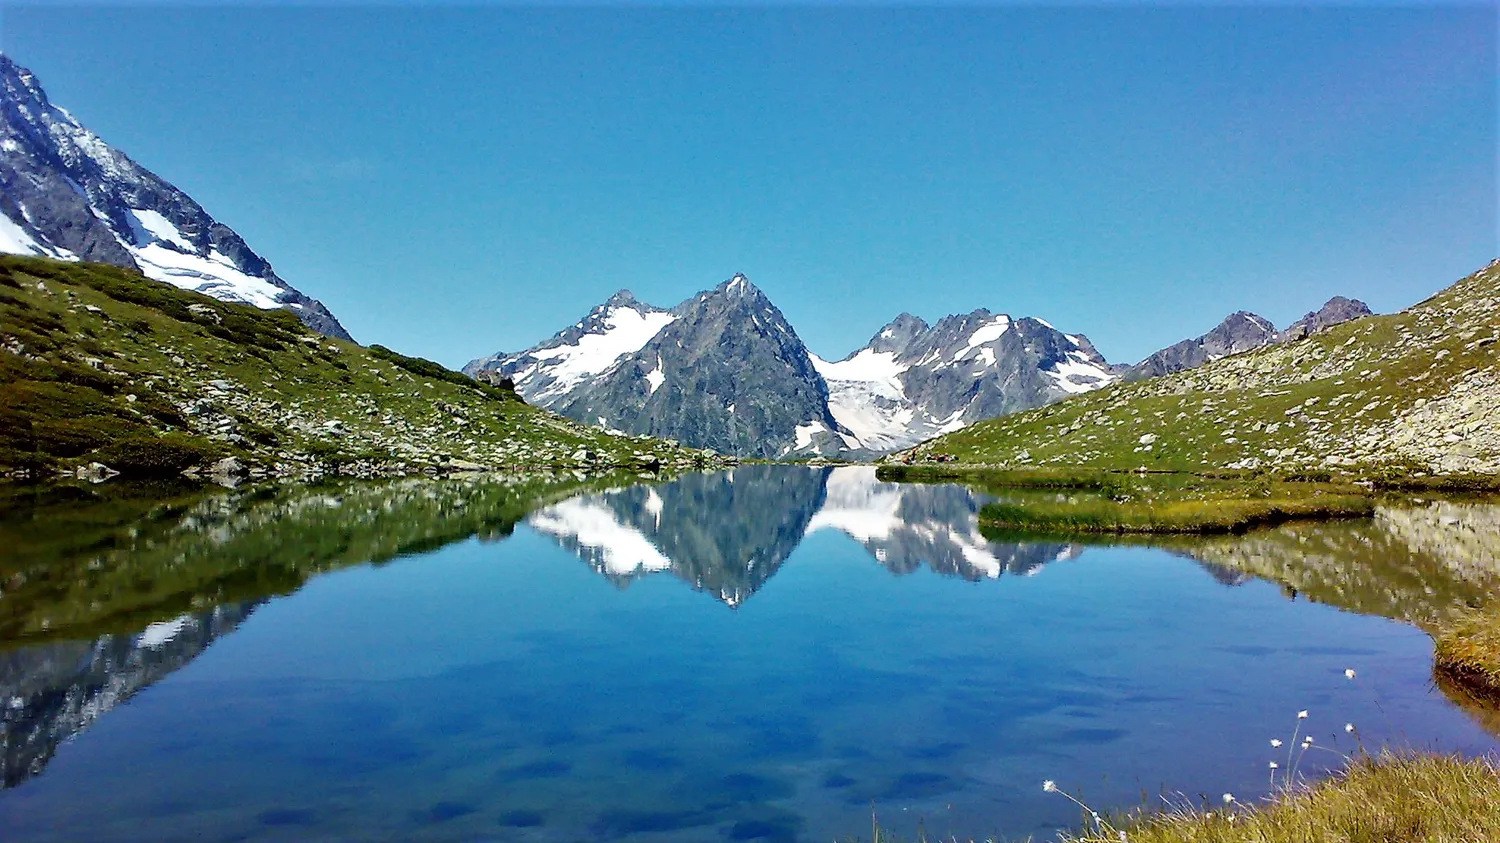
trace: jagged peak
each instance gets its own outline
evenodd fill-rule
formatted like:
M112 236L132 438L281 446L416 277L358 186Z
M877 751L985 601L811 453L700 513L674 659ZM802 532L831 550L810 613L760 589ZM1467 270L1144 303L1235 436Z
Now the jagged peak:
M737 272L730 278L723 282L715 289L715 293L734 295L744 298L759 297L764 297L764 293L757 288L744 273Z
M1267 331L1274 332L1276 329L1275 325L1269 320L1259 315L1249 311L1241 310L1233 313L1226 317L1220 324L1220 326L1226 326L1238 321L1247 321Z
M628 289L622 288L612 295L603 303L605 307L628 307L639 303L633 293Z

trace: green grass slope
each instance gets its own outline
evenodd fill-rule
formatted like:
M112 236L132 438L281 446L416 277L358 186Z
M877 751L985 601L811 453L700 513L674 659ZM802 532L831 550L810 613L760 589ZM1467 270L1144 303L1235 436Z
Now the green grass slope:
M888 458L888 462L922 462L951 458L959 464L1004 468L1074 468L1192 472L1247 470L1283 473L1329 472L1374 478L1500 474L1500 262L1496 262L1404 312L1348 322L1298 342L1266 348L1152 380L1113 386L1039 409L976 424Z
M480 383L432 362L315 335L287 311L265 311L218 301L111 266L0 256L0 473L37 477L98 462L127 475L165 475L194 469L206 472L216 461L235 456L253 474L308 478L331 474L374 476L489 468L694 467L719 463L718 456L654 439L610 434L528 406L511 391Z

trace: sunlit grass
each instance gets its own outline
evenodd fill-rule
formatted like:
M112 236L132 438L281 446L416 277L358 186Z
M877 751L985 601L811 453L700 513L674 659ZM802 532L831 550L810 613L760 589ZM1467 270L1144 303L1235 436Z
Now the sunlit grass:
M1342 774L1309 787L1289 790L1261 805L1230 804L1222 810L1190 809L1136 816L1121 828L1070 838L1081 843L1275 843L1467 843L1500 839L1500 770L1492 759L1466 759L1445 755L1389 752L1355 759Z
M1456 683L1465 686L1474 693L1500 703L1500 602L1496 602L1483 609L1463 614L1437 631L1435 638L1435 670Z
M1002 502L986 505L980 512L981 525L1004 530L1058 532L1129 533L1201 533L1241 531L1259 525L1304 518L1362 517L1372 514L1374 505L1370 498L1358 495L1328 493L1303 496L1178 498L1171 496L1117 500L1101 495L1068 495L1019 503Z

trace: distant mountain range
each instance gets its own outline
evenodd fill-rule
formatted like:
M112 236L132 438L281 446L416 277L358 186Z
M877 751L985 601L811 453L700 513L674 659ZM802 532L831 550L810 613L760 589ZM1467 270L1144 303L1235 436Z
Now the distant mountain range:
M929 323L905 312L875 333L866 346L835 362L810 353L777 307L742 274L668 309L648 305L621 291L545 342L523 351L474 360L463 371L477 376L511 378L524 399L587 424L630 434L670 438L691 446L747 457L869 456L898 450L989 418L1026 410L1116 383L1168 374L1267 345L1292 340L1371 312L1360 302L1338 298L1281 332L1256 314L1237 312L1207 334L1163 349L1132 366L1110 365L1082 334L1064 332L1037 318L1016 318L982 309ZM0 54L0 252L115 264L179 287L266 309L287 308L323 335L351 339L325 305L290 286L230 228L216 221L193 199L109 145L49 99L32 73Z
M1237 312L1207 334L1163 349L1134 366L1110 365L1084 335L1066 333L1038 318L1017 318L983 309L942 318L934 325L905 312L877 332L866 345L841 360L828 361L809 351L779 310L745 275L740 274L667 310L639 301L626 289L616 293L581 320L532 348L473 360L462 371L477 376L510 378L524 399L579 421L627 433L673 438L687 445L750 457L868 456L900 449L986 419L1037 407L1115 383L1167 374L1273 343L1289 341L1371 312L1363 303L1339 297L1282 331L1256 314Z
M1363 302L1339 296L1331 299L1318 311L1309 313L1284 330L1278 331L1272 323L1252 313L1242 311L1232 314L1208 333L1196 338L1182 341L1156 352L1137 364L1119 369L1122 381L1142 380L1185 370L1232 355L1251 351L1268 345L1299 340L1317 332L1341 323L1374 314Z
M135 162L78 122L68 111L51 103L34 75L0 53L0 252L105 263L135 269L151 278L218 298L264 308L288 308L319 333L346 340L350 335L324 305L290 286L230 228L218 222L188 195Z

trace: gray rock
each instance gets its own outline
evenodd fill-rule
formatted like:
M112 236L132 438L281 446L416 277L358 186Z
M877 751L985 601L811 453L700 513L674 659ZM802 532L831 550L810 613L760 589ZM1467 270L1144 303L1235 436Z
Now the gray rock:
M1122 369L1121 378L1127 381L1142 380L1196 367L1213 360L1255 349L1276 342L1277 332L1273 323L1252 313L1241 311L1229 316L1213 329L1200 337L1182 341L1156 352L1137 364Z
M24 253L100 262L140 270L131 250L155 242L163 248L197 256L221 255L241 273L264 280L279 290L276 300L318 332L348 340L350 336L323 304L286 284L233 230L211 218L192 198L109 145L63 110L52 105L34 75L0 53L0 212L34 242ZM152 210L176 226L184 242L160 240L141 225L130 209ZM216 297L239 300L223 280L205 278L198 291Z
M208 474L213 477L241 477L249 475L249 469L237 458L230 456L220 460L212 464L209 469Z

